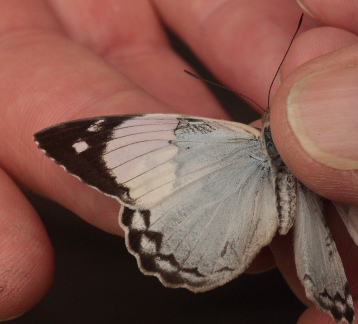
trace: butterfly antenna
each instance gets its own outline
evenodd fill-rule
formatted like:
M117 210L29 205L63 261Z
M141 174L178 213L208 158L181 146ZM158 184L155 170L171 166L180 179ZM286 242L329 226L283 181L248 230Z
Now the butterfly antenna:
M187 70L184 70L184 72L195 78L208 84L214 85L215 86L229 91L234 93L239 96L243 97L247 99L253 103L257 106L264 112L265 112L265 109L259 105L256 101L249 97L232 89L228 88L224 86L208 80L198 76Z
M278 68L270 85L268 95L268 106L266 107L270 107L270 100L271 92L275 79L276 79L282 65L289 51L296 36L301 26L304 14L302 12L302 14L299 21L298 26L294 34L281 62Z
M239 96L246 98L258 107L265 113L267 109L265 109L253 99L244 94L238 92L232 89L228 88L224 86L208 80L201 77L187 70L184 70L184 72L197 79L206 83L232 92ZM298 26L285 53L283 58L278 68L270 85L268 95L268 106L266 107L270 107L270 100L271 92L274 82L276 79L282 65L288 53L297 34L301 26L304 14L302 14L299 21Z

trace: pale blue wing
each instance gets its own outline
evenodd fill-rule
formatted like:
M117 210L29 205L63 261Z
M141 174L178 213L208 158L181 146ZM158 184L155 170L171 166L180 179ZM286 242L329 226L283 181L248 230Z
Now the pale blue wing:
M338 323L345 320L349 323L352 323L354 319L353 300L349 291L347 280L342 262L322 212L323 207L319 196L299 183L298 186L298 211L295 223L295 234L294 239L295 257L298 276L304 286L307 298L314 302L319 309L330 314Z

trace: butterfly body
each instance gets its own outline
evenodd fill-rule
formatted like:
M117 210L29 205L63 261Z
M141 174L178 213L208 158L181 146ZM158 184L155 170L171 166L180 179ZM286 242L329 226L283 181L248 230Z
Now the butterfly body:
M322 310L329 313L338 321L345 320L351 323L354 317L352 299L350 295L342 263L325 221L320 197L299 183L283 162L272 139L269 119L267 115L262 130L238 123L193 116L161 114L106 116L62 123L41 131L35 135L35 139L41 149L59 164L87 184L116 199L122 204L120 211L120 224L125 229L127 249L137 258L139 267L143 273L157 276L164 285L170 287L184 287L195 292L203 292L219 286L235 278L244 271L263 247L269 244L276 233L283 235L295 226L294 244L297 272L309 298ZM348 219L351 208L343 211Z
M273 140L271 130L269 118L269 109L264 115L262 119L263 121L263 125L260 138L262 143L262 148L267 158L266 160L270 168L270 176L273 182L276 198L276 205L278 218L279 222L278 231L281 235L286 235L293 225L296 214L297 186L297 180L286 166L277 149Z

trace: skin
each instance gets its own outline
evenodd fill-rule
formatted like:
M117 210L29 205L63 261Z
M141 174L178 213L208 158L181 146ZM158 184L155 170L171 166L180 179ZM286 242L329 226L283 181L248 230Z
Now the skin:
M119 203L82 184L48 159L36 148L32 136L36 131L59 122L86 117L115 114L161 112L191 114L215 118L229 118L202 83L179 72L185 69L193 70L171 49L160 20L184 40L217 77L226 85L253 98L265 107L267 100L267 89L292 36L302 9L294 1L273 0L266 4L261 1L195 0L186 1L144 0L130 1L100 0L75 1L49 0L2 0L0 4L0 89L1 93L0 146L0 224L0 319L7 319L21 315L35 305L47 292L53 279L54 267L53 251L45 229L38 216L19 188L26 188L56 201L68 208L87 221L104 230L119 235L123 234L117 223ZM325 197L352 204L358 205L358 173L335 170L313 160L301 147L294 135L287 120L286 105L289 90L295 82L311 72L323 69L334 62L341 65L357 64L358 7L355 1L325 0L311 0L303 5L314 15L315 20L306 15L301 31L301 36L297 38L280 72L280 87L275 83L272 95L278 91L271 105L272 132L279 152L289 167L301 181ZM263 271L276 263L297 296L310 305L297 278L293 261L292 238L288 236L275 238L271 246L272 253L265 248L252 266L250 271ZM358 251L333 208L328 206L327 218L345 266L353 297L358 298L357 283ZM298 323L334 323L331 318L310 306ZM346 47L346 52L336 51Z

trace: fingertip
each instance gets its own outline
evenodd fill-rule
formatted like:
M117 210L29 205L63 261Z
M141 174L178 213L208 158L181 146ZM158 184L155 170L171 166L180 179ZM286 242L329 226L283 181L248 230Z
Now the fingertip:
M358 7L356 1L343 1L345 2L334 0L327 1L317 0L295 0L305 12L319 21L323 24L328 25L340 27L340 28L356 32L357 30L356 18L358 14Z
M0 169L0 178L2 184L0 188L0 208L1 212L0 223L0 311L0 321L8 320L19 316L25 313L40 301L47 292L52 282L54 274L54 256L52 247L44 227L35 211L22 193L7 175Z
M313 324L311 323L320 324L336 324L332 317L327 314L323 313L314 306L310 306L312 307L307 308L304 312L299 319L297 324Z
M342 48L351 46L357 44L357 35L341 29L333 27L324 27L320 26L318 27L309 29L298 36L294 41L286 58L280 70L280 79L284 80L297 68L307 62L316 58L338 50ZM340 64L341 60L348 59L350 58L338 55L334 60L325 60L324 62L320 62L319 60L310 66L305 66L307 71L319 70L320 66L335 66ZM302 75L305 75L305 70L302 70Z
M310 306L312 307L307 308L304 312L299 319L297 324L313 324L311 323L320 324L335 324L337 323L331 316L326 313L323 313L314 306ZM358 310L357 301L354 301L355 305L355 313L357 314ZM355 320L354 323L357 323L357 320Z

